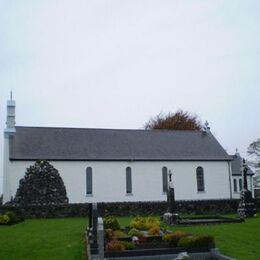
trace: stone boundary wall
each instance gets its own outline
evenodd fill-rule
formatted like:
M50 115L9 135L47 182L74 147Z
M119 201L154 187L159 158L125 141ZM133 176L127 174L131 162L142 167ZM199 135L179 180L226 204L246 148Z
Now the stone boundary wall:
M49 205L37 206L22 206L24 207L6 205L0 207L0 213L7 211L13 211L26 218L40 218L63 217L84 217L88 216L88 203L81 203L79 204ZM103 203L98 203L99 216L111 215L118 216L141 215L161 215L167 211L167 204L164 200L159 202L125 202ZM178 201L176 202L179 213L198 214L217 214L236 213L239 200L202 200L198 201ZM255 200L257 211L260 212L260 199Z

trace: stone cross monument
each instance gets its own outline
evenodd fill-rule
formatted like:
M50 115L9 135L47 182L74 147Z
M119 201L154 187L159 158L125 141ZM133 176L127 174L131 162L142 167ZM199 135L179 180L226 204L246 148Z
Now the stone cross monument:
M254 202L252 198L252 192L248 190L247 179L247 173L248 169L245 160L243 159L241 163L241 173L243 177L243 188L240 195L240 200L237 212L238 212L239 217L242 218L251 217L256 215L256 208Z
M172 225L177 223L179 218L179 214L177 212L176 214L176 209L175 196L173 179L171 170L169 170L168 175L168 186L167 193L167 214L166 212L163 216L163 220L169 225Z
M175 213L176 209L175 200L175 195L174 190L173 179L171 170L169 170L168 177L168 185L167 196L168 212L172 214Z

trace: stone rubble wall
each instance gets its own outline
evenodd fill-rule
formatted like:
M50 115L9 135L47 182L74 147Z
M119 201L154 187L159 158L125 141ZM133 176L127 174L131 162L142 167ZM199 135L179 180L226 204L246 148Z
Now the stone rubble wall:
M80 203L78 204L43 205L39 206L34 205L28 206L16 206L8 205L0 207L0 212L13 211L26 218L40 218L63 217L84 217L88 216L88 203ZM98 203L99 216L111 215L118 216L141 215L161 215L167 211L167 204L164 200L160 202L126 202L104 203ZM177 201L177 208L179 213L185 214L219 214L236 213L239 201L240 200L204 200L202 201ZM260 210L260 200L255 200L258 213Z

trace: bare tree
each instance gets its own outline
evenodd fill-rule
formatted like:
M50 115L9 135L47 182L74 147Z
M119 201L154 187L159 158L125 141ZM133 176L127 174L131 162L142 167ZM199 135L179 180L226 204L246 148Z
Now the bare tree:
M253 176L254 186L255 188L260 189L260 138L258 138L258 139L250 144L247 151L248 156L247 161L255 173L254 178Z

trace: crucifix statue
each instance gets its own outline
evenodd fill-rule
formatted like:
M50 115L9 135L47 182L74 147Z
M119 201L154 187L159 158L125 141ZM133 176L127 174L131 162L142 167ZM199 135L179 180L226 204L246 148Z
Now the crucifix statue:
M175 213L176 209L175 201L175 197L173 181L172 174L171 170L169 170L168 175L168 189L167 196L168 208L168 212L173 213Z

